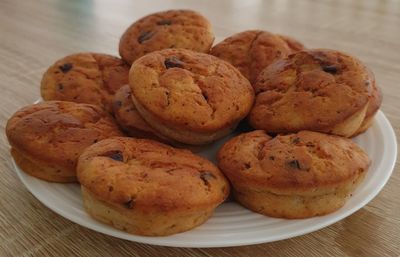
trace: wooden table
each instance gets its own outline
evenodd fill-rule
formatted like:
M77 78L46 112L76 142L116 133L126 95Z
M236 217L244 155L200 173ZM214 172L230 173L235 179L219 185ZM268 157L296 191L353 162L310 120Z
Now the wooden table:
M384 98L382 109L391 122L400 139L400 36L400 2L393 0L359 1L307 0L303 1L217 0L199 1L131 1L127 0L117 1L53 1L49 0L31 1L1 0L0 5L0 82L1 137L0 222L0 256L195 256L384 256L400 256L400 176L398 165L389 182L378 196L365 207L351 216L322 230L303 236L278 242L242 247L207 249L183 249L147 245L121 240L95 232L75 224L59 216L47 208L32 196L19 180L13 170L7 141L3 132L6 121L18 108L31 103L39 98L39 85L42 73L57 59L67 54L84 51L102 52L116 54L119 38L127 26L139 17L155 11L174 8L190 8L200 11L212 21L218 42L224 37L243 30L258 28L290 35L302 41L309 47L320 47L338 49L354 54L364 61L375 73L378 83L383 88Z

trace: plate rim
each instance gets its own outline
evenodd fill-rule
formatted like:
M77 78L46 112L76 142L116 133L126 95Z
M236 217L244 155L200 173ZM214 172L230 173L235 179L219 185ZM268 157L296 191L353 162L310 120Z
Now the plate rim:
M383 135L383 141L392 141L392 143L384 146L388 148L388 155L384 155L382 161L388 170L377 187L353 207L343 213L337 215L328 220L317 223L310 227L297 230L278 236L273 236L266 240L266 237L247 239L242 237L241 241L236 240L232 241L228 240L222 243L219 241L214 242L209 240L207 243L201 242L193 242L189 244L186 242L169 241L168 236L164 237L150 237L135 235L124 233L106 224L106 228L98 224L105 225L93 219L94 222L89 223L83 222L81 220L51 204L49 200L41 196L37 191L32 188L32 185L25 180L24 176L29 176L21 171L17 166L13 158L11 158L14 169L21 181L31 194L44 205L51 210L61 216L79 225L103 234L134 242L155 245L171 247L200 248L231 247L237 246L252 245L271 242L278 241L295 237L310 233L321 229L331 225L351 215L365 206L376 197L387 183L393 172L396 163L397 155L397 141L395 132L391 124L383 112L380 109L375 116L375 120L379 119L380 125L386 129Z

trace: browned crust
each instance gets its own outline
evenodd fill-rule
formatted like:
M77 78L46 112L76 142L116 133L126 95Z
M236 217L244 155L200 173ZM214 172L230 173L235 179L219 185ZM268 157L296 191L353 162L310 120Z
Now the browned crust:
M136 61L132 66L130 73L130 84L134 98L142 108L156 118L159 123L177 130L205 133L213 133L233 126L246 116L252 105L254 97L253 89L247 80L231 65L213 56L182 49L168 49L149 54ZM178 59L179 67L166 68L165 63L172 59ZM142 112L142 118L146 118Z
M18 111L7 121L6 132L11 147L20 153L27 159L39 166L43 165L43 169L47 166L68 171L74 173L78 157L85 148L90 145L105 138L122 135L112 118L99 107L94 105L76 103L59 101L48 101L24 107Z
M165 236L189 230L204 223L212 214L214 210L213 206L199 210L183 210L171 213L160 211L143 212L138 208L127 208L120 205L111 204L98 199L95 195L90 192L82 185L82 194L86 211L94 218L99 221L110 225L125 232L147 236Z
M219 167L229 179L236 190L240 191L244 190L265 191L281 195L291 195L312 196L331 193L340 188L345 188L363 173L367 172L370 164L370 160L364 151L349 139L308 131L302 131L298 133L284 136L278 136L272 139L262 131L256 131L243 134L228 141L221 149L218 154Z
M119 49L120 54L125 61L131 64L140 57L151 52L168 48L183 48L199 52L208 53L214 40L214 36L209 21L199 13L189 10L170 10L151 14L140 19L134 23L125 31L120 40Z
M229 192L229 184L217 167L204 158L197 156L186 150L176 149L152 140L128 138L114 138L101 141L86 149L84 153L80 156L77 170L78 178L81 184L99 199L111 204L128 207L132 204L137 210L146 211L159 211L172 212L180 210L200 210L211 206L214 208L225 200Z
M294 39L288 37L274 34L266 31L258 30L249 30L232 35L216 45L211 50L211 54L231 63L234 66L252 83L254 83L257 77L262 70L270 64L279 59L283 58L296 51L303 49L303 45Z
M35 159L30 159L30 155L26 153L22 153L13 148L11 148L10 152L18 167L28 174L37 178L51 182L66 183L73 182L77 182L76 174L75 170L72 170L68 168L58 166L57 164L51 164Z
M360 118L355 114L363 112L369 101L369 88L372 79L366 67L358 60L346 54L337 51L324 49L314 49L301 51L291 55L286 59L280 60L269 66L261 73L254 85L256 96L255 104L249 115L250 124L256 129L264 129L269 132L288 133L303 130L310 130L330 133L338 124L342 123L352 116ZM343 135L350 134L346 130ZM351 135L355 131L349 131Z
M363 180L365 172L350 182L344 187L340 187L327 194L307 196L297 195L281 195L266 191L243 190L239 191L234 190L233 194L236 200L245 207L255 212L265 215L278 218L295 219L306 218L325 215L335 211L342 207L357 187Z
M108 111L111 111L111 103L113 94L123 85L128 83L128 78L129 66L120 59L110 55L95 53L77 53L65 57L55 62L43 75L41 83L41 95L44 100L59 100L76 102L81 103L95 104L104 108Z

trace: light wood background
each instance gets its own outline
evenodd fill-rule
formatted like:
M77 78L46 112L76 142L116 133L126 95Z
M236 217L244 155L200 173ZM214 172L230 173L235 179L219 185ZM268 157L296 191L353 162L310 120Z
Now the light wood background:
M128 0L114 1L77 0L73 1L52 0L25 1L0 0L0 122L1 127L0 166L0 256L270 256L400 256L400 177L398 164L388 183L379 195L365 207L351 216L322 230L303 236L278 242L242 247L207 249L183 249L145 245L113 238L90 230L75 224L57 215L34 198L21 183L14 172L10 161L9 148L4 132L6 120L19 108L32 102L39 98L39 85L42 73L57 59L67 54L84 51L94 51L116 54L119 37L127 26L139 17L155 11L174 8L190 8L201 12L211 20L218 41L231 34L248 29L263 29L290 35L304 42L306 46L339 49L358 56L375 72L378 83L383 88L384 100L382 108L392 124L399 138L400 127L400 1L389 0L363 1L330 0L278 1L247 0L169 1L132 1Z

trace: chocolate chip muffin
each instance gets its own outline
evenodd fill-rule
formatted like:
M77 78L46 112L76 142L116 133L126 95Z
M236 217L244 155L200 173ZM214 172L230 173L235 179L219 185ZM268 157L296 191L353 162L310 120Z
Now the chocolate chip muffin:
M128 78L129 66L120 59L116 57L104 54L94 53L79 53L64 57L50 66L43 76L41 83L41 95L44 100L59 100L93 104L103 107L108 111L111 111L112 96L120 87L128 83Z
M182 49L167 49L149 54L136 61L132 66L129 79L134 103L141 116L158 132L167 137L183 143L196 145L207 144L230 133L235 128L239 121L245 117L253 104L254 94L253 90L247 79L243 77L238 70L228 63L213 56Z
M208 53L214 40L214 36L209 21L199 13L189 10L168 10L170 11L157 12L144 17L132 24L125 32L122 36L120 41L119 50L121 57L130 64L140 57L151 52L168 48L182 48L200 52Z
M286 36L277 35L266 31L258 30L250 30L235 34L227 38L213 47L211 51L211 54L231 63L234 66L252 83L254 82L261 71L268 65L277 60L285 57L292 53L303 49L303 45L294 39Z
M193 154L189 151L176 149L152 140L128 138L121 137L104 140L91 146L80 156L77 171L78 177L82 190L85 208L92 217L100 221L130 233L148 236L163 236L182 232L193 228L205 222L212 214L215 208L225 200L229 193L229 184L217 167L207 160Z
M289 133L304 130L310 130L350 137L359 129L366 115L369 103L373 78L367 68L357 59L339 51L323 49L304 50L291 55L285 59L279 60L268 66L259 76L254 86L256 94L256 100L249 116L250 123L254 128L276 133Z
M368 170L370 161L366 153L349 139L310 131L302 131L298 133L271 138L263 131L259 130L239 135L226 143L220 150L218 154L219 167L231 182L235 199L244 206L256 212L273 217L294 219L324 215L341 208L364 177Z
M86 147L96 142L109 137L122 135L112 118L98 106L93 105L59 101L48 101L24 107L15 113L8 121L6 128L7 137L11 146L11 153L14 159L20 168L27 173L38 178L53 182L72 182L76 181L76 165L78 157Z

